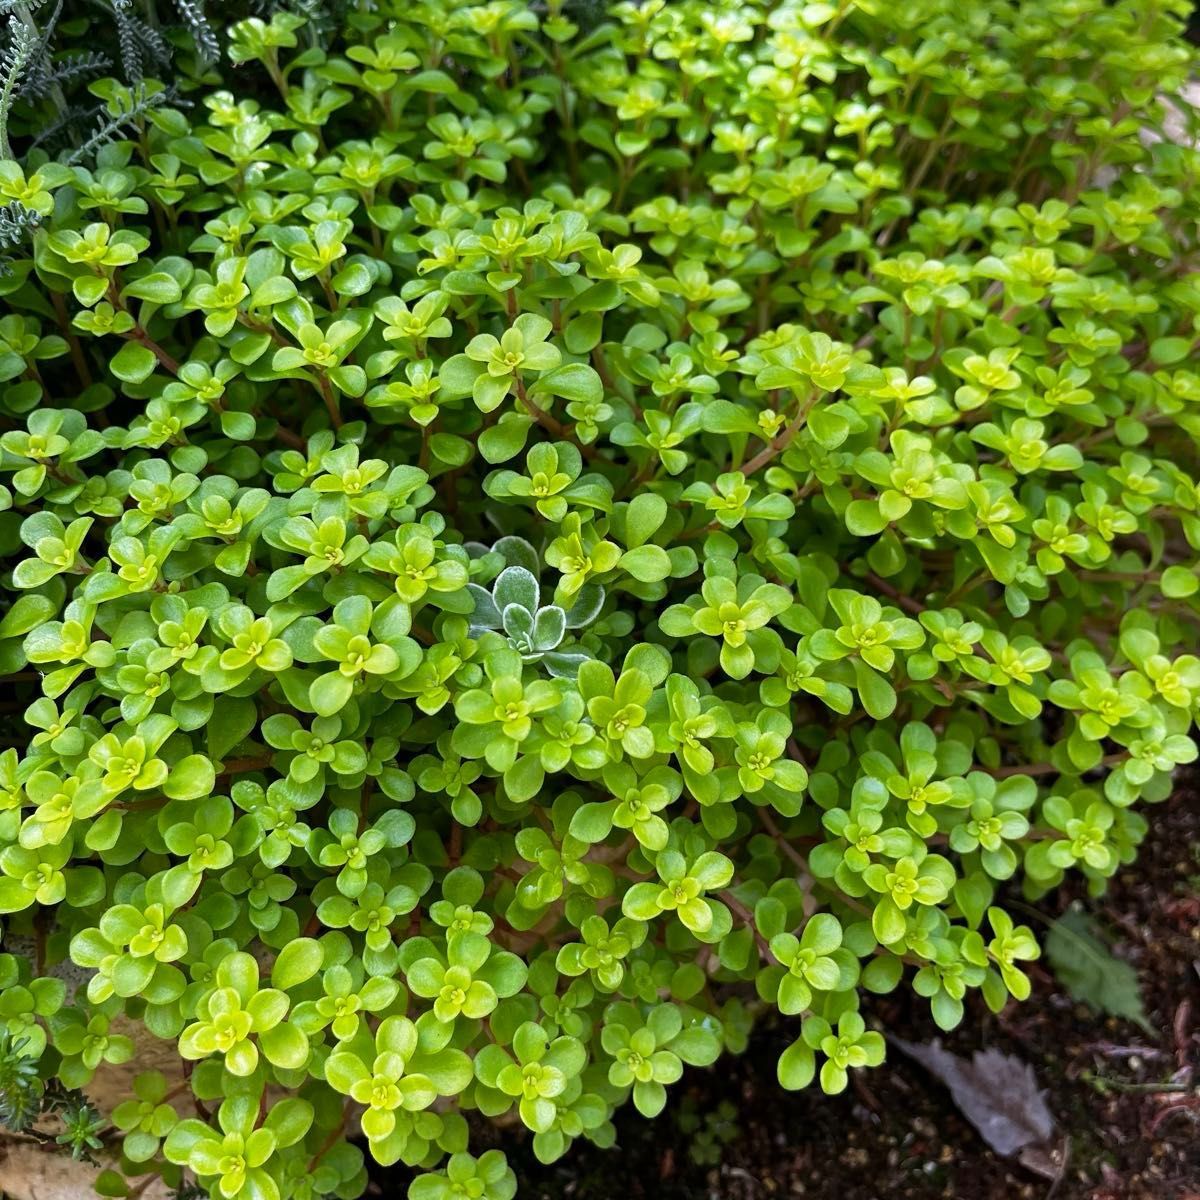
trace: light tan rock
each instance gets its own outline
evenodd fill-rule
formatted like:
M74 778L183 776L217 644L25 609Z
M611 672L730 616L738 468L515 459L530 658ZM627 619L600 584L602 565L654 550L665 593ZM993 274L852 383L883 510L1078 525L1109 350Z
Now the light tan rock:
M96 1200L95 1180L106 1163L104 1156L99 1156L100 1167L72 1160L67 1156L30 1141L9 1137L0 1142L0 1193L9 1200ZM139 1194L139 1200L168 1200L171 1190L159 1179L153 1179Z

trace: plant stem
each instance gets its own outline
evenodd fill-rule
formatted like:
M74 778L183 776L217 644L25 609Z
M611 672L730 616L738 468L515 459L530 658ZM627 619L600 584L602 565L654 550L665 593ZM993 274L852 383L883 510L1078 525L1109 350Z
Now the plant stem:
M741 473L748 478L784 451L806 422L809 413L818 396L814 389L800 405L796 414L786 428L762 450L741 468Z

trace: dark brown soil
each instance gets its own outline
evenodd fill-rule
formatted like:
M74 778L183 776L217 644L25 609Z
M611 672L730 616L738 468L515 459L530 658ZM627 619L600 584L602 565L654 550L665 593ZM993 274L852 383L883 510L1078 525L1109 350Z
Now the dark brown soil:
M690 1074L672 1092L672 1102L661 1118L649 1123L629 1108L617 1117L618 1147L604 1152L582 1143L550 1168L536 1162L521 1131L479 1129L477 1143L502 1145L520 1180L520 1200L765 1200L776 1197L840 1200L1200 1200L1200 931L1200 803L1194 780L1153 813L1150 833L1136 864L1120 873L1099 901L1067 889L1039 906L1050 917L1077 897L1119 938L1116 951L1137 969L1154 1037L1128 1022L1098 1016L1069 998L1043 964L1034 964L1035 995L995 1017L980 1004L944 1042L958 1054L993 1045L1032 1064L1059 1126L1054 1144L1033 1158L1033 1167L995 1155L956 1109L944 1087L894 1049L881 1069L859 1074L849 1092L831 1099L815 1089L788 1095L775 1082L774 1061L791 1038L783 1027L758 1030L745 1056ZM938 1035L922 1000L902 993L873 1000L869 1015L877 1026L918 1042ZM392 1174L381 1189L388 1196L403 1195L404 1180Z

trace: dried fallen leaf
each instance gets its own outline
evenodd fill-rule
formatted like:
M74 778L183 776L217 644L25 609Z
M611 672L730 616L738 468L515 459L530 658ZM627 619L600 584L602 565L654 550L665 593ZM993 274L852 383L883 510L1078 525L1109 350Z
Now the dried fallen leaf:
M1003 1156L1012 1156L1025 1147L1046 1142L1054 1132L1054 1122L1032 1068L1021 1060L995 1049L976 1052L971 1060L946 1051L937 1038L928 1043L914 1043L892 1036L891 1041L946 1085L959 1109L995 1152Z

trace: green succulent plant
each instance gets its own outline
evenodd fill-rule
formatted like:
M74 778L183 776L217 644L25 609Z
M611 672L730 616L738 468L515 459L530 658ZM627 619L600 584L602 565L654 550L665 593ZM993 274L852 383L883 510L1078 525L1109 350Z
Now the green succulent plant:
M170 80L95 78L108 67L48 50L87 31L14 3L0 79L0 242L13 255L0 282L0 659L11 711L0 785L0 1118L25 1130L53 1111L72 1154L120 1142L105 1195L150 1172L221 1200L349 1200L366 1190L370 1161L412 1168L411 1200L510 1200L517 1182L500 1151L474 1152L466 1114L518 1120L547 1163L581 1139L612 1146L618 1107L659 1114L683 1072L743 1049L754 1018L773 1011L790 1031L778 1081L837 1093L885 1055L873 994L911 987L945 1030L1030 994L1038 941L1012 914L1075 873L1094 894L1131 861L1179 765L1195 761L1200 694L1200 286L1197 115L1178 91L1195 70L1182 0L524 3L517 1L229 6L211 26L194 3L176 0L177 22L115 4L119 53ZM189 1068L181 1087L143 1072L107 1126L75 1090L136 1052L131 1026L175 1046ZM91 91L97 132L39 138L59 84Z

